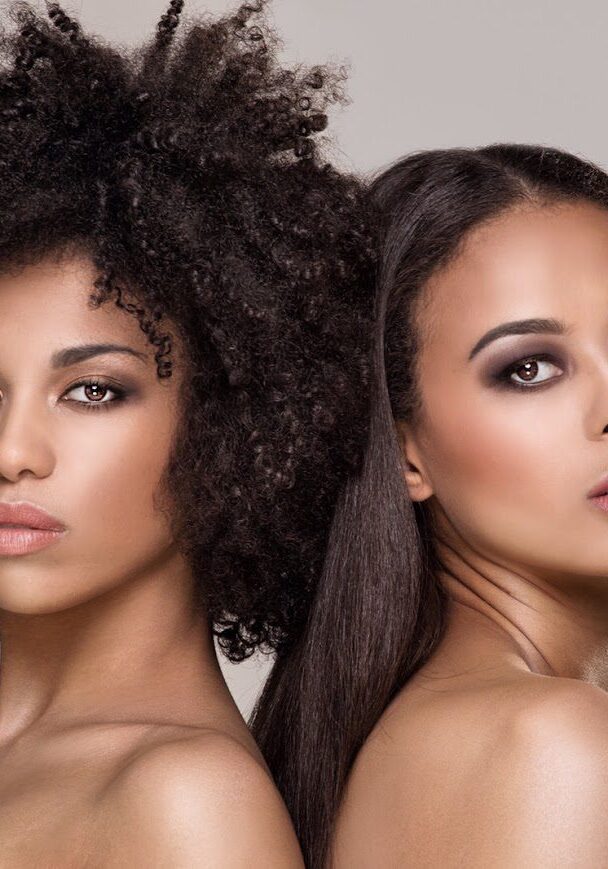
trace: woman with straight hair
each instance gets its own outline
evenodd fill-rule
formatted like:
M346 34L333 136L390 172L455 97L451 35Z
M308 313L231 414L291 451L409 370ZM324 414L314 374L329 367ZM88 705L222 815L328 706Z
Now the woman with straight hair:
M608 865L605 807L608 796L608 359L608 176L598 165L556 148L509 143L420 151L400 159L372 179L369 192L377 217L378 256L368 441L362 470L348 477L334 515L326 560L306 627L296 648L278 661L258 705L252 727L287 802L311 869L372 869L376 867L596 867Z
M42 14L29 3L11 3L0 36L0 741L0 865L4 867L196 867L301 869L302 854L281 794L224 680L214 647L236 664L256 650L286 649L300 633L324 551L332 505L346 474L356 470L365 433L374 257L363 185L325 160L322 134L330 105L341 99L342 69L280 65L277 36L265 18L265 1L247 3L215 20L201 16L180 29L183 0L172 0L151 38L131 50L89 35L55 2Z

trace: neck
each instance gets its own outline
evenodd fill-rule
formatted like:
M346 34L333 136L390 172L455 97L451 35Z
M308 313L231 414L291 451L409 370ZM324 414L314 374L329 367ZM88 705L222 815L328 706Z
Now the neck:
M474 611L477 615L477 622L488 627L495 638L504 641L503 649L515 651L532 673L579 679L608 690L608 577L551 576L543 572L496 561L481 554L453 533L449 537L443 534L437 545L441 566L438 578L447 589L455 605L454 612Z
M236 721L239 715L219 668L210 629L204 617L195 616L191 602L192 577L174 553L164 563L87 601L57 612L29 615L0 610L1 669L0 688L0 744L6 744L32 728L94 722L127 720L173 723L203 724L204 716L221 712Z

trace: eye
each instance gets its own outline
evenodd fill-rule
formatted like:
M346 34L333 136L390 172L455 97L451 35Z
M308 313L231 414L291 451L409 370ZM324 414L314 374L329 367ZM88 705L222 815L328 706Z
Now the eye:
M65 399L68 401L81 405L83 410L107 410L111 404L123 401L127 395L127 391L117 386L112 386L107 382L99 378L82 380L68 389L67 394L79 388L84 390L85 397L92 399L89 401L74 399ZM116 397L110 400L106 400L104 396L112 392Z
M541 364L557 366L551 354L536 354L516 361L501 371L495 378L503 388L508 388L528 390L533 390L557 378L548 378L543 380L537 381L538 385L525 385L532 383L534 379L542 369ZM521 376L520 371L523 375L523 381L519 382L513 379L513 375Z

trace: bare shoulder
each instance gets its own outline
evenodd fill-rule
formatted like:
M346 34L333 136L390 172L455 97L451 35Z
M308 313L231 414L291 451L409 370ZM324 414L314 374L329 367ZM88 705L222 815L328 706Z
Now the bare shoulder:
M336 824L332 869L368 869L377 860L386 865L399 865L401 860L420 867L484 867L490 865L510 869L530 864L541 869L562 865L592 867L608 864L608 833L603 819L608 792L608 695L600 689L578 680L529 676L483 690L438 694L422 704L396 704L380 721L355 762Z
M220 731L204 730L189 736L161 743L133 758L120 772L103 795L104 841L109 853L103 869L127 865L224 866L234 869L263 865L273 869L302 869L303 864L300 849L285 805L269 773L247 748L236 739Z
M522 703L517 704L514 720L526 727L526 732L540 723L544 725L563 726L574 736L605 737L608 732L608 693L595 685L573 678L542 678L532 696L527 690L529 682L522 680L520 698L525 701L531 696L536 700L532 704Z
M501 851L513 865L534 865L538 866L571 865L586 867L608 865L608 833L605 823L605 806L608 799L608 694L594 686L577 680L552 678L548 680L528 708L517 707L497 736L497 750L494 755L486 755L482 785L475 805L479 813L479 822L467 831L471 835L469 847L478 849L480 861L489 860L494 849L489 823L496 830ZM510 842L510 832L519 829L518 843Z

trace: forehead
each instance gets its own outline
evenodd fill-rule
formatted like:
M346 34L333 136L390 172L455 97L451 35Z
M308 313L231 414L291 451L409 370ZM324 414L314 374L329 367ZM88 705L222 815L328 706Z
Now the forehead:
M36 263L0 274L0 331L14 332L15 328L39 334L52 331L73 333L83 329L127 337L135 336L138 326L134 318L121 310L111 301L98 308L89 307L88 298L95 289L94 282L99 274L85 254L68 254L60 258L50 257Z
M586 317L592 322L597 319L597 306L608 303L608 211L587 201L546 207L532 206L510 211L472 231L466 239L458 256L444 269L429 279L425 288L425 305L420 310L420 324L425 336L425 348L429 351L439 346L445 351L450 347L464 358L480 335L501 322L532 317L553 317L575 323Z
M45 366L54 352L65 347L93 343L110 343L126 345L144 354L149 371L156 371L155 348L144 333L135 314L116 306L114 293L98 308L89 305L89 298L95 291L94 282L100 273L86 253L71 252L50 256L34 264L0 273L0 344L5 365L14 358L16 364L23 361L23 347L27 346L29 362L37 360ZM176 323L167 315L155 323L156 335L170 335L173 375L169 382L176 383L188 365L182 333ZM125 284L121 283L123 303L137 301L128 292ZM145 302L137 306L149 313Z

